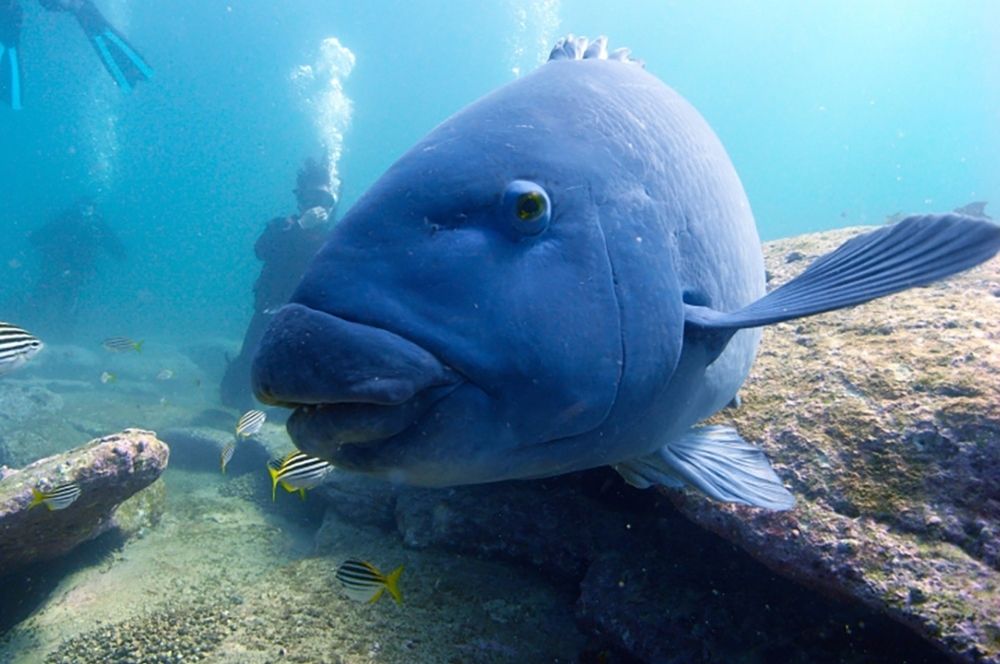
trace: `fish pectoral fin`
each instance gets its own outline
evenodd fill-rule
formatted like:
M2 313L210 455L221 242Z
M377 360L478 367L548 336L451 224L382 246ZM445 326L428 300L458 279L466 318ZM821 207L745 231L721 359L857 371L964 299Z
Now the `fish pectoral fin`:
M682 437L669 443L654 453L613 465L628 483L639 488L645 488L657 484L675 488L689 485L720 501L738 503L774 510L788 510L795 506L795 498L783 485L760 449L748 443L732 428L721 426L695 427Z
M955 214L912 216L892 225L852 238L830 253L815 260L802 274L740 310L728 313L701 306L685 305L685 331L706 333L726 342L738 329L756 327L852 306L916 286L924 285L971 268L987 260L1000 251L1000 225L988 221Z

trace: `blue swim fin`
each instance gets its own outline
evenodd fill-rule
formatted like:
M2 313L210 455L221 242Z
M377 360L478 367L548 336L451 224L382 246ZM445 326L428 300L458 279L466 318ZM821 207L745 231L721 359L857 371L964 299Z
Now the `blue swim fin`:
M852 306L913 287L924 285L969 269L993 257L1000 249L1000 224L956 214L911 216L895 224L851 239L832 252L819 258L799 276L740 310L728 314L707 307L685 305L685 332L713 336L724 345L737 329L761 326Z
M675 488L689 485L720 501L738 503L774 510L787 510L795 507L796 499L783 485L761 450L743 440L733 428L722 426L695 427L678 440L672 441L654 453L613 465L629 484L643 489L658 484Z
M75 13L78 22L101 59L102 63L120 89L128 92L140 81L152 79L153 70L122 34L112 26L89 0L85 0L80 8Z
M22 73L20 59L19 42L22 19L22 11L19 4L15 2L0 2L0 98L15 110L20 110L22 106Z

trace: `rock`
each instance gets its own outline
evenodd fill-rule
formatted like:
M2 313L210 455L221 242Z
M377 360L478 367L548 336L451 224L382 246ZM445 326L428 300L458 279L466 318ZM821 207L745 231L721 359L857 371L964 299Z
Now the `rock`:
M628 531L626 518L602 507L579 491L576 478L570 477L534 482L509 482L444 489L401 489L396 500L395 515L399 530L406 544L415 548L438 547L460 552L527 563L557 577L576 580L582 577L591 561L618 536Z
M221 453L224 446L234 440L234 432L203 426L177 427L163 430L159 436L171 447L172 462L175 467L212 472L220 472L221 465ZM272 454L257 438L248 438L240 441L227 468L227 474L236 475L253 471L261 471Z
M0 483L0 571L6 575L27 564L52 559L65 554L81 543L119 525L114 518L115 509L127 499L154 482L166 467L170 449L152 433L136 429L129 429L120 433L100 438L73 450L40 460L5 477ZM82 492L79 498L65 510L51 511L41 506L29 510L33 486L53 487L68 482L77 482ZM128 523L127 512L123 515L123 525Z
M800 503L793 512L775 513L713 502L692 493L670 492L677 507L697 523L735 542L777 572L834 594L858 599L913 629L958 661L1000 662L1000 432L1000 302L987 294L1000 282L1000 260L996 259L955 278L850 309L765 328L760 355L741 393L743 408L723 411L712 421L735 426L746 439L760 444ZM766 264L780 285L806 267L810 260L787 263L784 257L797 251L812 260L859 231L851 228L765 244Z
M0 432L13 429L15 425L41 416L58 412L65 406L61 396L41 386L20 381L5 381L0 384Z
M158 524L166 510L166 498L167 492L165 482L160 478L120 504L115 510L112 518L114 525L123 537L129 538L140 535L146 530Z
M387 482L352 473L335 471L329 475L327 481L310 492L310 496L315 496L328 504L327 511L349 523L394 531L396 527L396 501L399 494L413 492L413 488L406 488ZM325 529L321 528L316 539L318 549L323 550L326 545L320 536Z

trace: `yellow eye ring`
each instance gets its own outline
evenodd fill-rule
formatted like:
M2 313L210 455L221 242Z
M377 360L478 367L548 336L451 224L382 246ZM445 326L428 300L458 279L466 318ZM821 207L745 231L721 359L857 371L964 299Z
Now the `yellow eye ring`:
M546 200L537 192L528 192L518 197L516 212L520 220L529 222L538 220L545 214L546 208Z
M548 194L543 187L536 183L526 180L512 180L506 187L502 197L502 211L512 228L520 237L538 235L546 230L551 220L552 208Z

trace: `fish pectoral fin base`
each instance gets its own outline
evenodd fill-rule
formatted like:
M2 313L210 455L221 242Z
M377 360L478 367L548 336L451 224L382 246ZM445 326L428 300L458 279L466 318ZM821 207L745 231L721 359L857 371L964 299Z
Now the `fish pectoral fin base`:
M672 441L654 453L613 465L628 483L639 488L646 488L657 484L675 488L691 486L720 501L744 504L779 511L795 507L795 498L783 485L761 450L745 441L733 428L721 426L696 427L679 439Z
M966 270L988 260L1000 250L1000 225L988 221L955 214L912 216L892 225L852 238L832 252L817 259L799 276L740 310L728 314L707 307L685 305L685 327L690 332L701 332L724 342L738 329L756 327L852 306L916 286L921 286Z

